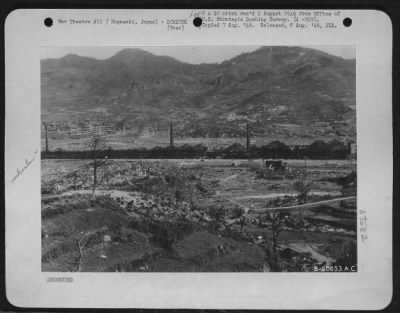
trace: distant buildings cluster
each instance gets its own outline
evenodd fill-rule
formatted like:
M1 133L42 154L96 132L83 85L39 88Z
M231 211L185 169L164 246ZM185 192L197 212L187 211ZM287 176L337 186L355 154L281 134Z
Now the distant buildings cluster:
M348 144L350 148L350 154L352 159L357 159L357 144L354 142L349 142Z
M81 120L59 121L43 123L42 127L45 132L47 126L47 130L48 136L55 133L60 134L66 134L72 136L78 136L94 134L95 135L103 135L115 132L116 128L110 120L104 119L95 120L95 121L88 119Z

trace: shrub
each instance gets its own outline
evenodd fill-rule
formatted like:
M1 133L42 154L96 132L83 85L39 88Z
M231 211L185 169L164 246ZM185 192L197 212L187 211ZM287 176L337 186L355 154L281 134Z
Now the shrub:
M219 206L212 206L208 208L208 213L210 216L218 221L222 219L224 217L225 213L223 207Z
M149 219L145 219L141 221L132 221L130 224L131 227L141 232L151 234L152 236L152 241L156 244L167 250L171 250L175 242L190 234L194 232L195 226L191 223L186 221L170 222L153 221Z
M244 210L243 209L239 207L235 207L232 212L232 217L235 218L239 218L244 214Z

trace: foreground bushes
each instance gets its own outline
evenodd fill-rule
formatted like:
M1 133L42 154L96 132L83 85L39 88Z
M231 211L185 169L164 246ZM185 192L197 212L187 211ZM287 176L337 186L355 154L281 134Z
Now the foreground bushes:
M96 207L109 209L115 211L120 211L120 208L117 202L108 196L99 196L95 199L91 199L89 195L75 195L75 196L63 198L58 197L54 199L53 206L51 200L47 199L43 199L42 201L44 205L48 205L48 207L42 209L42 218L45 219L52 218L58 215L67 213L76 210L80 210L92 208Z
M175 242L182 239L186 236L192 233L196 230L196 226L192 223L184 221L173 222L167 221L155 221L148 219L144 219L142 220L135 220L130 223L130 227L131 227L140 232L146 233L151 235L152 241L156 244L167 250L172 250L172 247Z

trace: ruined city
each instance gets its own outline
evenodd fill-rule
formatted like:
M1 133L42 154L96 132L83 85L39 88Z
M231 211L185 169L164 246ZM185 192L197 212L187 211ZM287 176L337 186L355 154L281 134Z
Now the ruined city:
M105 60L75 55L42 59L41 197L42 272L357 272L357 149L355 129L355 60L342 58L316 49L300 47L262 47L215 64L192 64L181 62L171 56L155 55L140 49L124 49Z

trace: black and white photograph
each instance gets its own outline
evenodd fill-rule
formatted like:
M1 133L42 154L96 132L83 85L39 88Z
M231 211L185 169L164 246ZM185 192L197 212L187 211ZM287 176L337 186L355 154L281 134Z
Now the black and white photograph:
M11 11L5 22L5 279L8 302L17 307L48 308L274 310L382 310L393 300L393 224L393 168L393 35L391 17L379 10L223 9L31 9Z
M214 46L142 46L133 47L99 46L68 46L42 47L40 64L41 168L41 272L322 272L357 272L357 200L356 47L351 45L257 46L234 45Z

